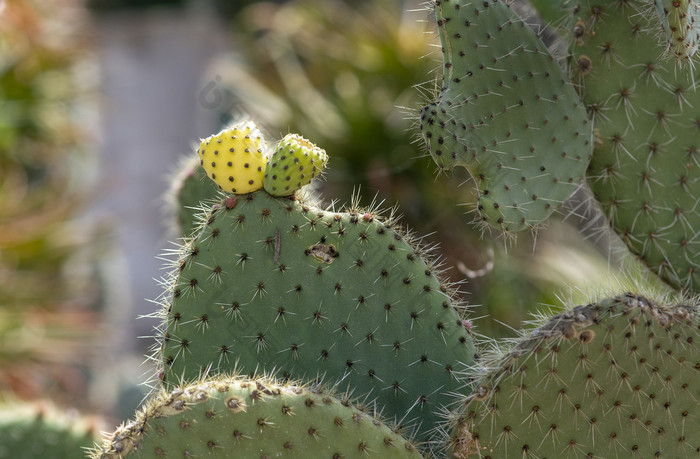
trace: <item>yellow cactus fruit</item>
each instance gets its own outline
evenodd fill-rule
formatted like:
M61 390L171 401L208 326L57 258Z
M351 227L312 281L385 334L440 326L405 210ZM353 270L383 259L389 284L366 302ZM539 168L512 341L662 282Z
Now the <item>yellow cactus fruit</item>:
M268 160L265 143L262 134L253 121L244 121L202 140L198 152L201 164L210 178L225 191L240 194L249 193L263 188L264 171Z

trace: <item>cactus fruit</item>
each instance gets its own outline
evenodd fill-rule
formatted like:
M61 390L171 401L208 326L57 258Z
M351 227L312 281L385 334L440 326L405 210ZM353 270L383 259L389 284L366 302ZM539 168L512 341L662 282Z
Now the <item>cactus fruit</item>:
M700 367L700 312L697 306L680 305L664 307L642 297L628 294L597 303L580 306L552 317L543 325L524 337L508 353L483 366L491 369L476 382L478 388L461 403L453 424L451 448L454 458L557 457L694 457L700 449L700 404L700 380L698 371Z
M479 194L478 205L479 219L505 231L517 231L533 227L553 213L574 191L582 179L591 155L591 127L584 107L559 66L533 31L502 0L489 0L477 5L454 0L435 1L435 10L440 38L443 46L443 86L438 100L423 108L420 115L420 129L431 155L440 168L450 170L457 166L464 166L476 182Z
M280 142L276 150L272 155L266 167L264 177L264 189L273 196L289 196L307 184L322 172L325 167L327 160L326 152L297 134L288 134Z
M202 165L211 179L224 190L236 194L244 194L258 190L263 187L264 170L267 162L266 146L262 134L254 123L250 121L244 121L220 132L201 141L198 153Z
M176 388L171 394L163 391L149 401L133 421L119 427L101 447L96 447L92 454L93 459L159 458L166 457L234 457L242 459L254 459L280 457L290 458L421 458L414 446L377 419L322 391L291 385L281 385L270 379L216 378L184 387Z
M212 209L201 232L184 246L173 277L170 302L165 305L161 355L164 366L163 380L169 386L198 378L203 372L239 371L245 374L276 371L280 376L309 380L320 379L368 400L374 400L383 416L411 421L421 418L420 435L432 430L438 422L440 409L448 399L447 393L461 387L460 366L473 363L474 349L471 337L462 324L450 288L440 278L437 265L423 259L424 250L412 244L409 237L375 213L356 210L345 213L319 208L298 198L275 198L262 191L244 196L225 196Z
M61 412L56 408L44 402L38 402L31 404L11 404L0 408L0 459L80 459L85 457L85 449L92 446L96 438L97 430L94 425L94 421L79 418L72 413Z
M700 35L700 7L695 0L654 0L654 7L661 25L661 34L663 41L664 51L682 63L689 62L697 52Z
M589 170L588 182L614 229L637 256L671 286L697 292L700 287L698 264L700 249L696 238L700 223L697 212L700 193L700 91L696 90L691 66L679 67L673 59L664 58L653 27L648 18L638 13L646 3L630 0L622 6L617 0L581 2L580 16L572 30L573 38L571 68L572 78L581 84L582 96L594 120L596 136L594 155Z

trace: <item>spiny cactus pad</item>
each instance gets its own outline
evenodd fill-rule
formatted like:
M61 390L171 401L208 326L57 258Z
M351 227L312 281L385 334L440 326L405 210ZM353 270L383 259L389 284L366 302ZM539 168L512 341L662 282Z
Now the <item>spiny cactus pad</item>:
M473 363L474 346L451 299L451 292L438 275L437 266L424 260L421 251L390 223L371 212L339 212L325 210L293 198L274 198L263 191L245 196L227 196L213 208L201 233L184 247L172 283L172 302L167 304L161 355L165 366L163 378L168 385L198 378L203 371L240 371L245 374L276 371L279 376L310 380L321 379L366 401L375 400L382 415L409 423L421 419L420 435L431 430L439 420L439 408L450 399L445 395L463 385L458 375L463 364Z
M694 88L693 70L690 66L679 67L674 60L662 57L663 48L658 42L655 25L639 13L647 3L631 0L621 4L618 0L581 2L580 18L572 31L573 37L572 79L582 85L583 97L594 121L596 137L594 155L589 172L589 184L613 227L635 254L672 286L697 292L700 287L699 267L700 253L697 237L700 226L698 208L700 192L700 91Z
M572 194L584 175L592 151L591 130L584 107L559 66L533 31L501 0L472 3L456 0L435 1L435 11L443 52L443 87L437 101L423 108L420 115L421 133L433 158L440 168L450 170L457 166L466 167L478 186L478 219L506 231L517 231L533 227L548 217Z
M120 459L131 458L150 459L171 458L234 457L240 459L255 459L281 457L310 459L351 458L420 458L413 445L378 420L326 393L296 386L280 385L274 381L262 379L219 378L175 389L172 393L162 392L150 400L134 420L118 428L103 445L93 452L92 459Z
M700 40L700 5L694 0L653 0L654 6L660 22L663 45L666 52L676 59L682 62L690 60L696 54Z
M320 175L325 167L327 160L327 155L325 151L297 134L288 134L280 142L276 150L272 155L266 167L264 177L264 189L273 196L289 196L310 182L314 178Z
M225 191L237 194L243 194L258 190L263 187L263 179L265 166L267 162L266 146L262 134L254 123L249 120L235 125L203 140L197 152L200 158L201 163L210 178Z
M10 405L0 407L0 459L80 459L85 458L85 449L93 446L96 436L96 430L93 421L79 418L76 414L60 411L56 408L43 402L32 404Z
M700 450L700 347L700 314L697 306L662 307L647 299L630 294L580 307L555 316L524 338L507 354L483 365L491 371L477 381L478 387L459 407L452 433L452 454L459 459L470 457L491 458L521 457L672 458L696 456Z

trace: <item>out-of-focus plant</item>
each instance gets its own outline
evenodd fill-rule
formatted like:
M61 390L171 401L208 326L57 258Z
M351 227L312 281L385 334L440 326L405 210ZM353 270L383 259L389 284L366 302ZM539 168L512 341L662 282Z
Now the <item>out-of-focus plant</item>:
M91 306L95 303L97 291L81 258L85 256L90 230L88 223L74 220L85 199L89 171L86 166L85 135L78 126L83 105L81 99L90 80L76 78L81 64L86 56L85 40L75 34L81 23L81 2L66 0L59 3L34 0L9 0L1 4L0 22L0 392L11 391L25 398L54 396L72 402L85 392L84 367L90 348L88 339L95 330L96 315Z
M418 21L428 18L425 12L409 11L412 2L389 0L351 4L343 1L295 0L279 5L263 2L246 9L238 16L236 24L238 50L243 51L254 77L282 100L286 109L272 114L267 121L270 128L304 132L310 138L324 144L333 153L333 170L325 186L345 191L360 184L368 200L377 191L381 197L406 203L404 210L410 220L435 214L424 207L428 199L418 199L419 191L431 192L424 185L429 183L433 190L434 176L411 144L410 113L397 107L415 108L422 101L413 86L436 68L436 61L425 55L434 39L427 24ZM229 81L235 91L236 81Z

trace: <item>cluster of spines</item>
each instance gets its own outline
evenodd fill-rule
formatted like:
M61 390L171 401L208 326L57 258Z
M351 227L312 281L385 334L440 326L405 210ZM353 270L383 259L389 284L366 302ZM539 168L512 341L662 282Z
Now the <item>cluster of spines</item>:
M659 25L661 39L664 52L681 64L693 65L693 59L697 52L700 41L700 5L694 0L653 0L654 8Z

